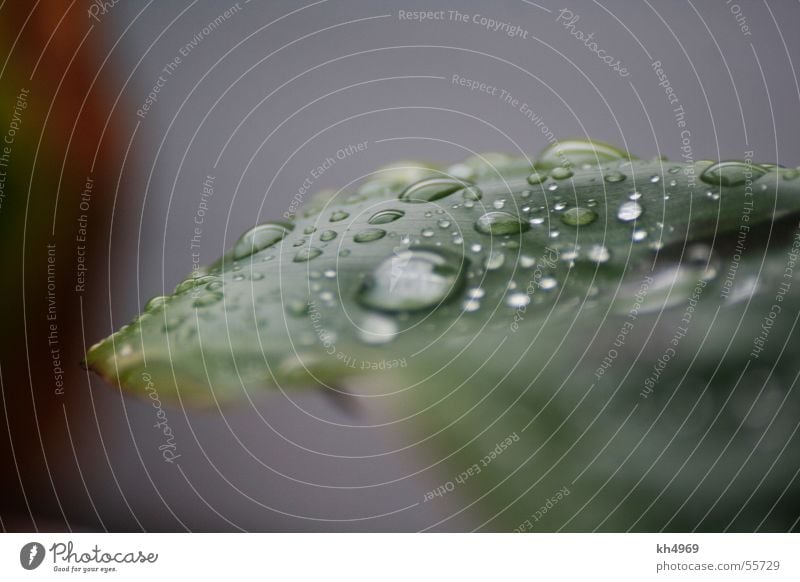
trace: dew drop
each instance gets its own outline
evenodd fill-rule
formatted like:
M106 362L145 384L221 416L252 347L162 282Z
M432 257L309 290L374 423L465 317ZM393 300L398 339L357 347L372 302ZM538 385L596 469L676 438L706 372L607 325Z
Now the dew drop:
M567 179L573 176L573 172L567 167L559 166L550 170L550 175L553 179L560 180Z
M506 304L510 307L515 308L519 308L526 307L530 302L530 296L526 293L519 292L515 292L507 296L506 300Z
M639 203L634 201L622 203L617 212L617 217L620 221L629 222L636 220L642 215L643 209Z
M606 182L613 183L617 183L625 180L626 176L619 172L613 171L615 172L610 172L606 174L604 178Z
M320 249L315 247L308 247L301 250L294 256L293 261L296 262L306 262L312 260L320 255L324 252Z
M739 161L724 161L710 165L700 174L700 179L707 184L725 186L730 187L742 185L748 180L754 181L768 172L756 164Z
M371 229L366 229L354 235L353 240L357 243L365 243L375 241L384 238L387 234L385 230L374 228L369 228Z
M461 190L463 199L467 201L477 201L482 199L483 194L481 190L476 186L469 186Z
M287 236L293 228L292 225L279 223L266 223L257 226L249 230L242 235L234 247L233 254L233 260L239 260L272 246Z
M505 212L496 211L498 212L490 212L483 215L476 221L475 228L480 234L495 235L502 235L517 234L526 231L529 227L527 223L522 222L515 216Z
M580 207L575 207L567 210L561 215L561 221L566 224L572 226L583 226L593 223L598 217L597 213L592 209Z
M460 290L464 281L464 274L468 267L468 262L458 254L441 249L411 248L406 250L398 251L380 263L366 278L358 292L357 298L365 307L386 312L410 312L430 309L450 298Z
M610 254L609 250L605 247L601 245L595 245L589 249L588 254L589 259L594 262L599 263L603 263L607 262L610 258Z
M368 223L374 225L391 223L401 218L405 215L404 211L392 209L385 209L374 214L368 219Z
M335 231L331 230L327 230L323 232L322 232L320 236L320 240L324 242L328 242L336 238L337 237L337 233Z
M338 222L347 219L350 214L344 211L338 210L332 213L330 217L330 222Z
M503 253L496 251L492 251L486 258L484 265L487 270L495 270L500 268L504 264L505 260L505 256Z
M527 178L528 183L532 185L537 185L541 183L546 180L547 176L545 173L535 172L534 170Z
M370 314L360 323L358 333L359 339L365 343L372 345L382 345L390 342L397 336L398 330L396 319L384 315L376 314Z
M419 181L407 187L399 196L400 201L413 203L430 202L441 199L457 191L464 189L465 185L464 181L451 178L442 177L438 178L430 178Z

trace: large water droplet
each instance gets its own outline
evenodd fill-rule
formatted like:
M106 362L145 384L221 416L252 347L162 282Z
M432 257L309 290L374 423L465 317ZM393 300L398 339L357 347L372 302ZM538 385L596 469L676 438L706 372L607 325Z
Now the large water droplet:
M369 228L371 229L366 229L358 233L354 236L353 240L358 243L363 243L375 241L383 238L387 234L385 230L374 228Z
M507 212L497 212L489 212L481 216L475 223L475 229L480 233L490 235L505 235L516 234L529 230L527 222L523 222L517 217Z
M404 211L392 209L386 209L376 213L369 218L368 223L374 225L391 223L401 218L405 215Z
M544 149L539 155L535 164L535 168L552 168L558 166L580 166L587 164L594 166L608 162L632 159L629 154L609 144L603 142L579 139L571 139L552 144Z
M244 233L240 238L236 244L233 251L233 259L238 260L242 259L267 248L275 244L287 236L294 228L292 224L274 223L266 223L257 226Z
M413 184L408 187L400 194L399 199L405 202L418 203L436 201L464 188L466 184L463 181L451 178L442 177L438 178L431 178L422 180Z
M416 311L429 309L450 298L460 290L464 281L464 274L468 266L467 260L457 254L441 249L411 248L406 250L397 251L378 265L367 277L358 294L358 300L367 307L381 311L392 312Z
M567 225L576 226L582 226L590 224L595 221L598 217L596 212L588 208L578 207L567 209L561 216L561 221Z
M638 202L630 201L622 204L619 208L617 214L618 219L624 222L630 222L639 218L643 212L642 206Z
M768 172L760 166L756 164L739 161L723 161L712 165L706 168L700 176L701 180L709 184L725 186L730 187L742 185L748 180L754 181Z

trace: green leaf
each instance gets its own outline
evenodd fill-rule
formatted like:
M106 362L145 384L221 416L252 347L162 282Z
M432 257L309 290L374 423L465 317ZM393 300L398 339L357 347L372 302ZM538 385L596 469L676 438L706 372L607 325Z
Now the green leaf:
M729 517L692 515L693 503L711 505L756 438L738 430L729 395L743 364L760 373L777 362L799 305L796 290L780 301L787 315L774 322L770 338L776 348L752 358L753 341L785 278L788 253L796 240L800 187L797 171L748 162L688 163L637 160L605 143L572 141L548 148L533 162L500 154L480 155L445 169L407 161L379 171L356 191L318 196L293 221L263 224L244 234L228 254L199 274L179 284L173 295L152 299L140 317L90 349L86 360L93 370L133 392L143 393L146 379L156 384L163 399L172 394L195 404L236 400L273 387L337 388L355 376L379 371L394 386L413 386L402 401L422 435L433 435L454 477L515 435L475 479L464 480L462 488L491 529L685 528L697 519L712 529ZM719 461L719 447L700 447L679 471L688 453L678 446L689 430L679 424L688 417L692 430L708 431L710 443L732 442ZM758 495L775 495L792 466L785 465L762 483ZM559 499L562 508L531 518L561 487L580 494ZM653 381L655 365L671 345L675 353ZM642 456L630 452L635 446L657 453ZM705 482L696 473L715 467Z

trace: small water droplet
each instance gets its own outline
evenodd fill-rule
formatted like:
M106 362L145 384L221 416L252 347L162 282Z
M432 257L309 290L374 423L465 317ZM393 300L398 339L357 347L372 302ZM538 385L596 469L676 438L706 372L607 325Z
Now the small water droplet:
M567 179L573 176L572 170L567 167L559 166L560 167L553 168L550 172L550 176L554 179L558 180Z
M507 296L506 303L509 307L514 308L519 308L526 307L530 302L530 296L526 293L519 292L515 292Z
M285 303L285 309L288 314L295 317L300 317L308 313L309 309L308 301L294 300L290 300Z
M660 181L661 177L658 175L655 175L651 176L649 181L652 183L657 183Z
M322 232L320 236L320 240L324 242L328 242L336 238L338 236L337 235L336 231L331 230L327 230L323 232Z
M303 231L303 233L307 235L312 234L317 230L315 226L311 225L309 226L307 226Z
M552 290L557 288L558 284L557 280L551 276L543 276L539 281L539 287L544 290Z
M494 201L493 202L493 207L496 209L503 209L505 206L506 201L503 199L498 199Z
M597 213L589 208L578 207L574 207L569 209L561 215L561 221L566 224L572 226L583 226L593 223L598 217Z
M599 263L603 263L607 262L610 258L610 254L609 250L605 247L601 245L595 245L589 249L588 254L589 259L594 262Z
M634 191L627 197L631 200L637 200L641 198L642 196L642 194L638 192Z
M375 228L371 228L358 232L353 238L354 242L359 243L365 243L375 241L381 239L387 234L385 230Z
M632 240L636 242L640 242L644 240L647 236L647 231L638 229L633 231L632 236Z
M629 222L636 220L642 215L643 209L639 203L634 201L622 203L617 212L617 217L620 221Z
M517 217L508 213L507 212L490 212L483 215L476 221L475 228L480 234L495 235L502 235L517 234L525 231L529 228L528 224L523 222Z
M368 219L368 223L374 225L391 223L401 218L405 215L404 211L393 209L385 209L387 210L382 210L374 214Z
M324 252L320 249L315 247L308 247L301 250L294 256L293 261L296 262L306 262L312 260L320 255Z
M215 304L220 301L223 297L223 292L205 292L194 298L192 305L196 308L201 308L209 306Z
M537 185L541 183L546 180L547 174L534 171L527 178L528 183L532 185Z
M617 183L625 180L626 176L620 172L614 171L606 174L604 178L606 182L613 183Z
M429 238L433 237L435 233L433 229L427 227L422 229L421 234L424 238Z
M484 289L480 287L475 287L467 290L467 297L474 299L480 299L484 297L486 293Z
M332 213L330 217L330 222L338 222L347 219L350 214L344 211L338 210Z
M491 251L487 257L485 261L484 265L487 270L495 270L500 268L504 264L505 260L505 256L503 253L496 251Z
M168 301L168 297L162 296L155 296L146 303L144 310L146 312L151 312L159 310L165 306Z
M466 201L477 201L482 199L483 194L481 190L476 186L469 186L461 190L463 199Z
M376 314L370 314L360 323L358 334L359 338L365 343L372 345L380 345L388 343L395 339L399 330L395 319L387 316Z
M547 186L547 190L550 191L554 191L558 190L558 186L556 183L552 183Z

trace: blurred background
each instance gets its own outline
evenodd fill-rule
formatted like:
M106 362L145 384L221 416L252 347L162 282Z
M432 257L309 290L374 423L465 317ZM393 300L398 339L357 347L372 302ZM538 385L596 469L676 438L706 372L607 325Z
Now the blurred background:
M384 164L405 158L450 163L482 151L535 155L553 137L589 137L617 144L643 158L688 154L695 159L752 158L795 166L800 162L798 127L800 41L791 26L800 21L800 5L794 1L633 3L620 1L556 3L521 0L418 3L357 0L213 2L209 1L53 0L45 3L0 2L0 236L2 240L0 386L5 430L0 430L0 524L4 530L75 531L414 531L436 524L461 507L456 497L425 505L422 496L447 478L431 452L411 444L419 439L386 405L344 410L322 392L274 393L241 406L199 410L164 404L182 462L164 463L152 403L126 395L79 367L86 348L135 316L150 297L168 292L197 264L210 264L255 223L278 218L318 189L346 187ZM482 520L463 511L436 529L470 530ZM324 161L356 143L366 145L318 172Z

